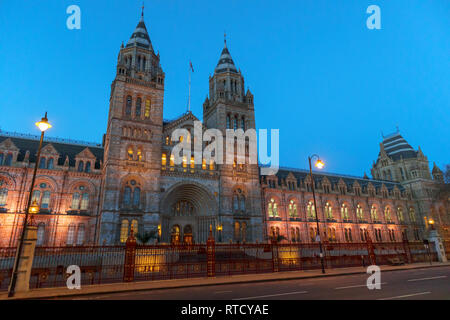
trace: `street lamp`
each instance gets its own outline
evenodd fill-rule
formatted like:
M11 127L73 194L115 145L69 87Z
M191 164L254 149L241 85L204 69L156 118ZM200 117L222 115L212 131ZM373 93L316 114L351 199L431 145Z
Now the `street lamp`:
M325 165L318 155L315 154L309 157L308 157L310 173L311 183L313 196L315 215L316 218L317 234L319 242L320 255L322 271L323 275L325 272L324 261L324 257L322 247L322 243L320 234L319 223L317 205L316 206L315 190L314 181L312 173L312 159L317 159L315 163L315 167L319 168L317 169L322 169Z
M219 243L223 242L222 241L222 233L223 227L221 224L216 226L216 230L218 231L219 237Z
M30 187L29 194L22 231L18 246L9 289L8 294L9 297L13 297L17 279L18 270L20 259L22 254L23 244L28 223L28 217L30 213L33 214L37 213L39 210L39 206L36 200L32 201L32 197L33 191L37 170L40 160L40 156L44 135L45 131L51 128L52 126L48 121L46 112L44 117L39 121L35 123L41 132L39 146L35 165L31 183Z
M433 218L430 218L428 222L428 223L431 227L432 230L435 230L434 226L435 222L434 222Z

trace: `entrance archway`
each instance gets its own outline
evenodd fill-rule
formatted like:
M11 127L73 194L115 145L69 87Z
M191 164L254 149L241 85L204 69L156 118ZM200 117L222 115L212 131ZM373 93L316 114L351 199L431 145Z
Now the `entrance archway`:
M181 182L174 185L161 197L160 208L162 220L162 241L171 241L172 237L172 226L178 225L180 229L180 241L187 243L205 243L209 234L209 226L212 225L215 232L218 208L215 197L211 193L209 188L199 183L193 182L187 183Z
M174 244L178 244L180 241L180 227L178 225L174 225L171 230L171 243Z

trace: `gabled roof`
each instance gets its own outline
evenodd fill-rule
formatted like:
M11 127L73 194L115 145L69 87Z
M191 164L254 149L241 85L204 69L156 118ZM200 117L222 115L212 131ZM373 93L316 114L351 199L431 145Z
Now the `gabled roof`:
M44 137L43 148L50 144L60 155L58 162L58 165L63 165L67 155L69 158L69 166L75 166L75 157L88 147L96 159L95 169L100 169L100 163L103 159L104 148L99 146L96 147L91 145L71 143L62 143L54 142L53 139L45 139ZM37 151L39 146L39 137L30 136L16 137L5 135L0 132L0 143L8 139L10 139L19 150L17 161L23 161L26 153L28 150L30 152L29 159L30 162L36 162Z
M392 190L396 185L399 190L404 190L400 183L390 181L367 179L360 177L356 177L348 175L344 175L331 173L313 172L313 177L316 183L317 184L326 178L329 180L332 185L338 184L341 179L348 186L352 186L356 181L362 187L366 187L370 182L376 189L380 188L384 184L388 190ZM292 168L281 167L276 175L279 181L284 179L292 174L294 175L298 182L305 179L310 175L308 170Z
M187 112L174 119L170 120L164 120L163 123L163 130L165 130L180 126L183 123L189 121L199 121L199 120L191 111Z

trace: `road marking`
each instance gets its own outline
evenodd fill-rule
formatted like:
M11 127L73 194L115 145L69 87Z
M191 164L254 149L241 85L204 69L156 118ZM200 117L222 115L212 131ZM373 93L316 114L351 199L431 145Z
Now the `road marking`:
M231 299L234 300L246 300L262 298L270 297L283 296L287 295L302 294L307 293L307 291L300 291L296 292L284 293L268 295L258 296L251 297L239 298Z
M447 278L447 276L438 276L434 277L422 278L416 279L412 279L406 281L412 282L417 281L432 280L437 279Z
M430 294L432 292L420 292L422 293L418 293L406 295L398 296L386 298L376 299L379 300L386 300L397 299L409 297L415 296L422 295Z
M218 292L214 292L214 294L229 293L233 292L231 291L216 291Z
M338 287L334 289L337 290L352 288L365 287L367 287L367 284L363 285L354 285L352 286ZM383 285L387 284L387 282L386 282L382 283L380 284Z

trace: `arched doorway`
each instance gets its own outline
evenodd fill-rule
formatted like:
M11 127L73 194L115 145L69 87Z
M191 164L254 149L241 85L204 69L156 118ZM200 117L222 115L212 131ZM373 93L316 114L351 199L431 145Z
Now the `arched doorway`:
M170 242L173 244L178 244L180 241L180 227L178 225L174 225L171 230L171 238Z
M176 225L180 227L180 242L189 243L206 243L208 238L210 225L212 225L214 233L216 228L217 214L218 209L215 197L207 187L195 182L187 183L180 182L174 185L162 196L160 204L161 218L162 218L161 225L162 233L161 237L163 242L171 241L172 235L172 226Z
M187 225L184 227L183 234L183 243L188 244L193 244L193 238L192 227L191 225Z

